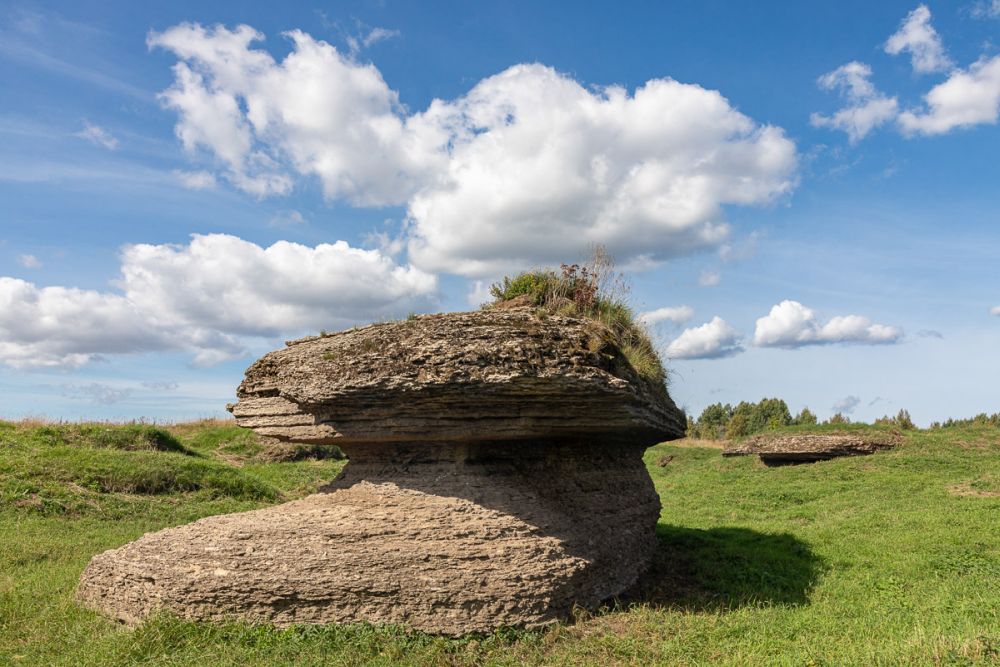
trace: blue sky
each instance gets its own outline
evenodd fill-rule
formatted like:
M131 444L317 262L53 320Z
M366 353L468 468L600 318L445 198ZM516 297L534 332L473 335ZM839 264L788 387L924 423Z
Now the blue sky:
M1000 409L1000 269L1000 129L1000 2L721 3L408 3L387 1L248 6L244 3L0 3L0 388L6 417L178 419L223 414L248 363L286 338L414 312L471 308L492 279L521 268L581 259L592 243L604 243L632 276L633 298L670 360L673 397L696 415L707 403L777 396L826 416L841 409L862 420L908 408L919 423Z

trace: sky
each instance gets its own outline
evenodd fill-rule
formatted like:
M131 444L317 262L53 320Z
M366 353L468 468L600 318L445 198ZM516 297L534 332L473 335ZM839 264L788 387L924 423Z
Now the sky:
M869 420L907 408L918 424L1000 410L1000 0L946 2L786 2L482 3L363 0L342 2L0 3L0 417L176 420L223 415L248 364L287 339L415 313L476 309L491 283L509 272L585 260L597 244L605 246L632 281L631 299L667 360L671 396L695 417L708 404L781 396L792 408Z

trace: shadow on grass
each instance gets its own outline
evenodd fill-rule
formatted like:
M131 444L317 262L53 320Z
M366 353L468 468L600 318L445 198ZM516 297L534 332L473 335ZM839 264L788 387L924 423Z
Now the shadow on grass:
M762 605L802 605L808 603L810 593L824 567L823 561L813 553L808 544L789 534L767 534L743 528L716 528L704 530L661 524L656 528L659 544L651 570L618 603L641 604L690 610L720 610Z

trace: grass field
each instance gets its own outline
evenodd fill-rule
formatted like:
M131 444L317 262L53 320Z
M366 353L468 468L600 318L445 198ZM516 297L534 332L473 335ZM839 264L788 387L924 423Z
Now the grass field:
M336 474L342 461L309 459L278 461L251 434L220 421L169 427L0 423L0 665L174 665L505 664L957 665L1000 664L1000 431L986 428L907 432L905 445L892 452L801 466L766 468L751 457L723 459L713 443L663 444L648 450L646 460L663 503L656 568L631 601L540 632L507 632L455 640L367 626L277 629L239 624L214 626L161 617L129 630L74 605L72 591L90 556L154 530L214 514L252 509L306 495Z

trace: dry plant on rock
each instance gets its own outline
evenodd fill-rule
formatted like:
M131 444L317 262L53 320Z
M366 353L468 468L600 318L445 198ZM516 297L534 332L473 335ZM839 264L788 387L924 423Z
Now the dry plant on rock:
M613 259L602 246L597 246L587 264L561 264L560 270L538 269L521 273L513 277L507 276L491 286L490 292L494 300L485 307L495 307L504 303L534 306L538 315L542 317L550 314L587 319L593 326L592 346L595 353L610 344L619 350L626 361L641 376L657 382L666 382L666 371L650 337L629 304L630 282L625 274L616 270Z

